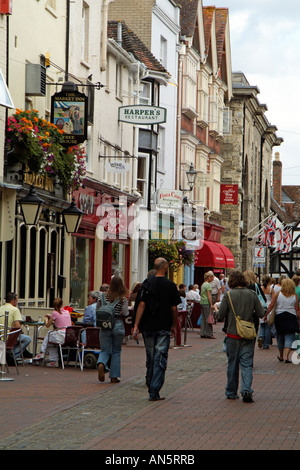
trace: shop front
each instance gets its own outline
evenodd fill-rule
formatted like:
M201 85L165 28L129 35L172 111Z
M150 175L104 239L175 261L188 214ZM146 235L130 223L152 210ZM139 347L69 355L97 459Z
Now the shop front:
M232 269L235 268L235 263L233 255L227 246L220 243L220 236L224 228L218 225L205 222L204 227L204 239L201 248L195 250L194 273L194 282L200 286L203 282L205 272L212 270L216 274L217 278L222 272L226 275L228 269Z

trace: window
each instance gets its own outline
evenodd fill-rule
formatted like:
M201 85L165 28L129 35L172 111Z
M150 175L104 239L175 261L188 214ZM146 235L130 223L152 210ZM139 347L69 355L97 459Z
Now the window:
M120 99L122 99L122 66L121 64L117 64L116 67L116 97Z
M167 68L167 40L162 36L161 35L160 42L160 61L162 65L166 68Z
M147 105L151 105L151 84L148 82L142 82L142 91L140 92L139 99L139 104Z
M159 127L158 142L158 169L163 170L165 170L165 128L161 126Z
M82 27L81 34L82 32L81 43L81 58L86 62L88 62L89 56L88 51L89 53L89 7L87 4L83 3L82 14Z
M141 193L142 197L142 204L148 205L148 199L149 183L150 185L150 191L151 195L154 195L155 187L155 157L148 154L139 154L138 162L137 181L137 190ZM150 157L151 159L151 178L149 174L149 169Z
M232 117L231 110L228 108L230 107L224 107L223 110L223 134L231 134Z

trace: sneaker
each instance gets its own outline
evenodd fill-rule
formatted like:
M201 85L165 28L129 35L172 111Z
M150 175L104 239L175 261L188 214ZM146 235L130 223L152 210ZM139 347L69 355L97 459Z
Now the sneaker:
M40 353L36 355L33 359L34 360L40 360L44 359L44 353Z
M263 341L262 337L259 337L257 341L259 349L260 348L262 348Z
M51 362L46 363L46 367L58 368L59 367L59 363L55 361L51 361Z
M252 397L252 395L249 391L245 391L242 396L243 396L243 401L246 403L253 403L254 401Z
M26 358L33 358L33 354L31 353L26 349L23 351L23 357Z

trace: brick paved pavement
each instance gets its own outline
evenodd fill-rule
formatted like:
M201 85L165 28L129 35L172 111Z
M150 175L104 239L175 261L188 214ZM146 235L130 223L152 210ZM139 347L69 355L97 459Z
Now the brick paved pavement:
M98 383L96 370L81 370L70 367L63 370L38 367L27 365L20 369L20 376L11 366L9 376L15 379L11 382L0 382L1 409L0 414L0 450L72 450L157 450L181 451L188 450L300 450L300 418L299 413L300 365L280 363L276 358L278 350L274 344L269 351L256 348L253 387L255 391L253 404L246 404L239 400L226 400L224 392L226 377L226 356L222 349L223 335L220 322L214 327L216 340L201 339L196 331L188 333L188 343L191 347L170 350L165 384L161 393L167 400L159 402L149 402L144 379L145 371L145 353L142 343L138 346L131 339L122 351L122 380L120 384Z

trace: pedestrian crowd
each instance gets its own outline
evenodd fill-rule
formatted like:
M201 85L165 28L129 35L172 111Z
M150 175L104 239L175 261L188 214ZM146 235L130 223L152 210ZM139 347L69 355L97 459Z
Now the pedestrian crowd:
M100 341L101 349L98 356L97 371L99 381L104 382L107 373L112 383L119 383L121 375L121 351L125 333L122 317L132 316L132 337L138 341L140 333L143 338L146 356L146 381L150 401L163 400L160 391L164 383L167 366L170 339L176 336L178 324L178 311L191 311L198 303L199 309L200 338L214 339L213 326L218 321L224 322L223 331L225 333L224 346L227 356L227 382L224 395L229 399L238 399L239 372L241 371L241 381L240 392L244 402L253 402L252 375L255 346L268 350L276 337L278 351L277 360L287 364L292 362L290 357L296 335L299 331L300 313L299 303L300 293L300 275L296 275L291 279L286 276L281 276L276 280L266 275L260 283L254 272L250 271L241 272L233 270L228 277L221 273L218 278L212 270L205 273L201 285L177 285L167 277L168 263L164 258L157 258L151 271L143 282L135 283L128 293L120 276L113 275L109 284L103 284L98 291L89 292L86 306L81 324L85 327L90 326L100 326ZM53 302L54 311L44 319L46 328L55 327L46 334L39 353L33 359L34 361L45 360L45 352L50 353L46 365L50 367L59 367L58 349L55 344L63 344L67 327L71 326L70 312L63 305L62 299L56 298ZM4 312L9 311L8 328L21 328L22 318L17 305L18 299L16 293L7 293L5 306L0 307L0 317ZM30 353L26 350L32 339L21 332L19 340L15 347L15 357L30 357ZM103 320L103 315L111 315L112 321ZM85 343L85 333L83 329L81 341Z

